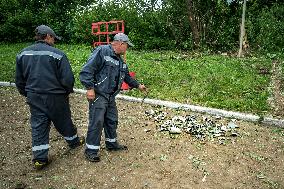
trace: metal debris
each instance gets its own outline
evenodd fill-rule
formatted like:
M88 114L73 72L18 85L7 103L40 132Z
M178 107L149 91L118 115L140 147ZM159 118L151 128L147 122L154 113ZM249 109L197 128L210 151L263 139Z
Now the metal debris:
M146 97L147 99L149 92L147 90L146 93L143 98L141 102L141 106L142 106L145 100Z
M151 110L153 109L150 110L145 112L145 114L152 118L154 118L155 121L159 123L163 121L165 118L167 114L167 113L160 110Z
M220 144L225 144L228 137L236 137L240 135L236 130L240 127L236 124L236 120L232 119L231 121L225 123L221 118L216 116L211 118L206 116L198 117L194 115L178 116L173 116L172 118L168 118L167 113L160 110L152 110L152 109L145 112L146 115L151 118L155 121L157 125L157 129L162 132L162 131L166 131L172 134L179 134L183 132L187 133L193 136L198 139L203 140L207 139L211 140L217 138Z
M180 134L182 132L180 128L173 126L169 128L169 133L174 134Z

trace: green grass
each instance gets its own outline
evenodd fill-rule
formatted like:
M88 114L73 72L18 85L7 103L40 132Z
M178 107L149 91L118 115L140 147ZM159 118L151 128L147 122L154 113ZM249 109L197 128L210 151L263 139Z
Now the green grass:
M28 45L28 43L24 44L20 43L22 44L12 44L14 45L8 44L0 44L0 81L14 82L15 70L15 66L16 56L17 54L20 50Z
M254 57L238 59L239 58L217 55L209 55L180 52L164 51L139 52L130 50L127 54L127 61L130 71L136 72L136 78L147 86L150 90L148 98L152 98L179 102L237 111L257 113L262 114L270 110L266 102L269 95L268 90L270 75L263 75L258 73L259 68L265 67L271 69L271 59L263 57ZM1 58L0 80L14 82L15 58L16 54L24 47L29 44L11 44L9 45L1 44L0 47ZM87 60L91 52L91 47L83 45L60 45L56 46L67 54L76 78L76 88L83 88L78 79L78 75L82 66ZM141 97L144 95L133 89L128 95Z
M180 54L168 52L156 52L146 53L132 52L129 56L128 64L137 74L137 79L142 78L146 85L150 86L151 89L149 97L156 98L213 107L241 111L251 111L259 113L263 111L267 111L268 107L266 101L268 94L267 88L269 83L269 76L258 74L258 68L262 67L266 67L270 68L270 61L263 58L256 58L240 59L228 57L224 57L219 55L193 56L189 55L184 58L179 58Z

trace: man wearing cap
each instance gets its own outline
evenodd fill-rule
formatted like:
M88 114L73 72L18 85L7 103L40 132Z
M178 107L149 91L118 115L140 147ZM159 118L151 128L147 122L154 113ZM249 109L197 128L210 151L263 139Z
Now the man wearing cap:
M115 100L115 96L119 93L121 86L124 80L131 88L137 88L141 91L146 92L146 87L135 80L129 75L127 64L124 63L121 55L125 54L128 47L133 45L129 40L128 36L122 33L120 33L115 35L112 43L108 45L101 45L95 49L85 65L83 67L80 73L80 80L87 90L86 95L89 102L89 123L86 140L85 156L87 160L94 162L100 161L100 157L98 153L100 148L100 142L103 128L104 129L106 150L111 151L127 150L127 146L121 145L118 143L117 138L118 113Z
M78 147L84 143L84 138L77 135L77 130L71 119L71 113L69 103L69 94L73 92L74 76L69 62L65 54L61 51L53 47L55 39L61 40L49 26L41 25L35 29L35 37L36 43L22 50L16 57L16 86L21 95L25 96L30 109L31 116L30 120L32 131L32 142L33 162L36 169L41 169L48 164L49 135L51 122L66 141L71 149Z

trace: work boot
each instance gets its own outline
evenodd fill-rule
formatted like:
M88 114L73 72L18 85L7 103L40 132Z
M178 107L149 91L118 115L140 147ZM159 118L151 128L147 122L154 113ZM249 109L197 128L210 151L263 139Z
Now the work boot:
M128 147L124 145L118 145L114 147L107 147L105 148L109 151L121 151L128 150Z
M34 167L36 170L41 170L46 167L49 163L48 160L44 161L36 160L33 161Z
M92 162L99 162L100 160L100 156L97 154L89 154L85 152L85 155L86 159Z
M85 141L85 137L81 136L80 138L79 136L79 139L77 143L70 145L69 144L70 149L74 149L80 146L84 145Z

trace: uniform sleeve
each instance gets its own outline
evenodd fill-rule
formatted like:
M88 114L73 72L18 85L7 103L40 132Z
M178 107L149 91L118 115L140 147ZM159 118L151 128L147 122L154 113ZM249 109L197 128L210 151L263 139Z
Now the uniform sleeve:
M23 75L23 71L22 66L20 62L20 59L17 55L16 62L16 68L15 83L18 90L21 95L26 96L27 96L26 92L25 91L26 81Z
M128 66L126 69L126 74L124 80L131 88L138 88L139 86L139 82L132 78L129 73Z
M89 58L87 62L82 68L81 72L80 73L80 80L82 84L87 90L90 89L94 88L94 77L97 72L99 72L103 66L103 58L101 54L101 49L96 49Z
M59 69L59 79L61 84L65 89L68 94L73 92L74 82L75 82L74 75L72 71L72 69L68 59L66 55L63 55L62 59L60 60Z

